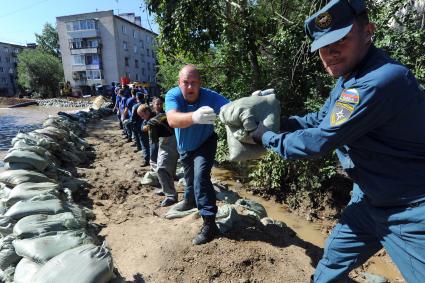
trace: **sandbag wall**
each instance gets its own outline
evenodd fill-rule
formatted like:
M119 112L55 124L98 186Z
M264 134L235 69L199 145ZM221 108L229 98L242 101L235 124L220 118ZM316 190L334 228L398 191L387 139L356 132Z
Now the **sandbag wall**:
M0 173L0 282L32 283L62 282L101 283L110 281L113 275L113 264L110 252L91 232L91 211L74 203L73 195L81 189L81 181L72 177L71 170L77 166L88 162L91 152L88 144L81 138L85 131L85 125L91 120L112 114L111 110L105 107L98 110L80 111L75 114L59 113L58 117L52 117L45 120L41 128L28 133L19 133L12 141L12 147L4 159L4 171Z

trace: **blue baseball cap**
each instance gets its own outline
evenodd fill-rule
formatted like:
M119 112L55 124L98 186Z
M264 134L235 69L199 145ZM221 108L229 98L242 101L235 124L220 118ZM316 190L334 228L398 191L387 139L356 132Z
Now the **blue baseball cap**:
M311 16L305 21L305 32L313 41L311 47L311 53L325 46L333 43L341 39L349 33L352 28L354 19L356 15L360 14L367 10L363 0L332 0L327 5Z

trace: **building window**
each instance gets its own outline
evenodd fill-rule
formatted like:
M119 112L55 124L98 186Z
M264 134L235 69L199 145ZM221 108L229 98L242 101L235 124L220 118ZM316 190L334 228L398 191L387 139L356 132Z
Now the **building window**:
M4 52L6 53L10 52L9 51L8 47L4 47Z
M4 72L4 71L3 67L0 67L0 72Z
M1 56L0 58L0 62L2 62Z
M137 72L135 77L136 81L139 81L139 76Z
M145 75L145 68L142 68L142 75Z
M136 39L137 35L136 31L133 29L133 38Z
M122 28L122 32L123 34L127 34L127 30L126 26L123 25Z
M87 79L96 80L101 79L101 74L100 70L87 70L86 75Z
M85 59L84 55L73 55L74 63L74 65L85 65Z
M136 58L135 63L135 68L139 68L139 62Z
M2 83L6 84L7 82L6 78L4 77L2 77Z
M151 66L149 61L147 64L147 70L150 71L151 70Z
M136 45L134 45L133 48L134 53L136 54L138 49Z
M127 78L131 79L130 73L126 72L125 74Z
M141 48L144 48L144 42L141 38L139 42Z
M92 19L88 19L86 20L81 20L69 22L66 23L66 27L68 31L88 30L90 30L96 29L96 21Z
M10 57L6 57L6 62L9 63L10 63Z
M152 54L152 58L155 58L155 54L153 49L151 52Z
M125 41L123 41L123 48L124 50L128 50L128 43Z
M125 66L129 66L129 58L127 57L125 57Z
M100 63L98 54L91 54L86 56L86 65L99 65L99 63Z

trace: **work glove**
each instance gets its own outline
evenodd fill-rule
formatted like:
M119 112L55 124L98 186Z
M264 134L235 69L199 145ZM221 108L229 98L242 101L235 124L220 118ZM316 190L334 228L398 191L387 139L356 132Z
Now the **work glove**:
M167 119L166 115L165 113L161 113L157 115L149 120L147 123L150 126L158 126L164 123Z
M261 145L262 143L262 138L265 132L270 131L270 130L268 127L264 126L263 122L260 122L255 130L249 133L249 134L252 138L254 142Z
M251 96L264 96L275 93L275 90L273 89L268 89L264 90L257 90L252 93Z
M194 124L214 124L215 118L216 120L216 115L214 111L211 107L207 106L202 106L204 107L201 107L192 113L192 120Z

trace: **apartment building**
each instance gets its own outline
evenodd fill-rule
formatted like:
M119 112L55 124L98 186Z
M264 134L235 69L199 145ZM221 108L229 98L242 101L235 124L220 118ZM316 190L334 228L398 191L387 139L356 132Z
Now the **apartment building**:
M17 57L18 53L22 51L26 47L24 46L8 43L0 42L0 96L14 96L18 93L17 76Z
M156 84L156 65L155 42L157 34L142 27L140 18L133 13L114 15L112 10L57 17L57 27L64 72L65 80L70 82L73 89L82 91L95 85L105 85L119 81L121 77L127 77L132 81L145 82L154 88Z

